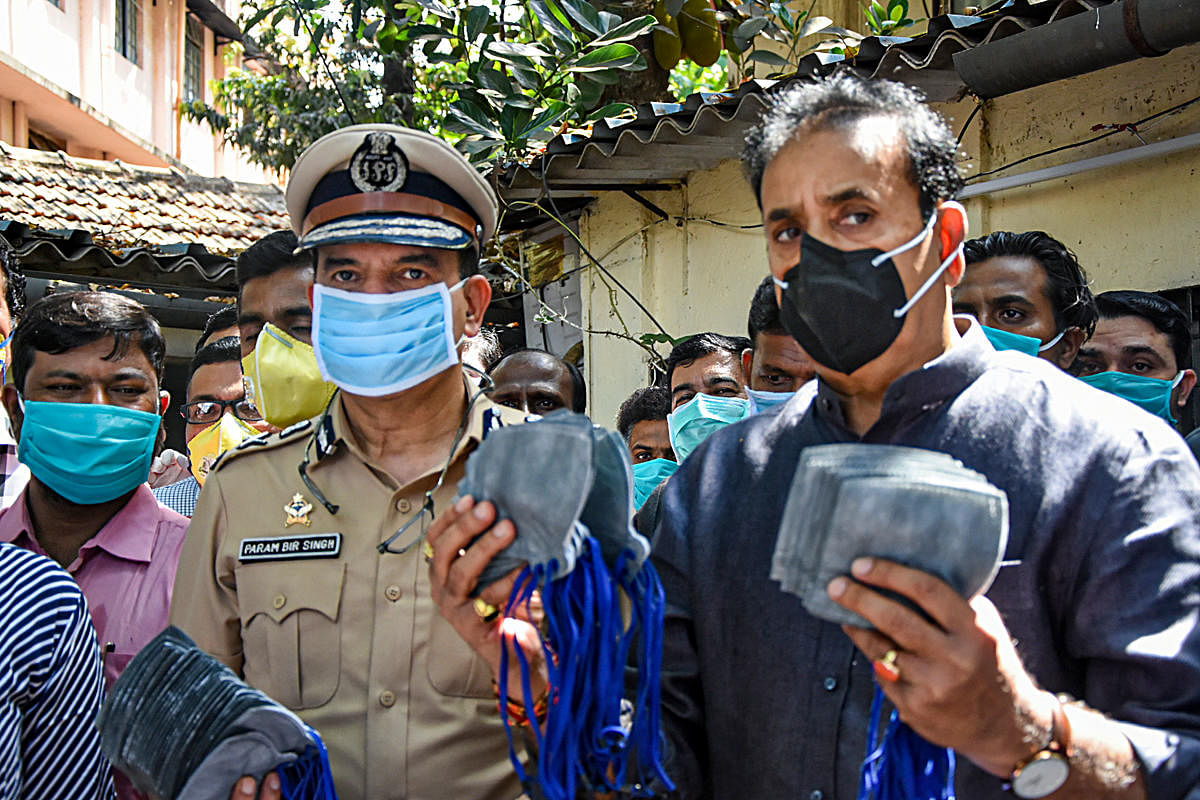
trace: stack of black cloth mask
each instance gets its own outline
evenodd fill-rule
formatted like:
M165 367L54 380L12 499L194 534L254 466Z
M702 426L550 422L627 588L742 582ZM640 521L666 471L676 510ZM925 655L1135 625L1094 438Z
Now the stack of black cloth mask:
M672 786L661 766L659 730L661 658L664 592L648 558L650 544L633 530L633 477L626 444L619 435L593 425L586 416L560 410L539 421L495 430L470 457L458 493L496 504L498 519L511 519L517 530L515 541L495 558L481 576L477 592L516 569L520 570L505 615L529 608L534 591L540 592L544 616L540 629L551 684L544 727L532 726L537 745L537 769L531 775L515 752L508 710L502 706L514 766L531 796L553 800L573 800L578 793L615 792L623 796L652 796L650 781ZM533 709L527 660L517 647L525 709ZM633 652L639 676L635 687L625 685L625 668ZM501 662L500 694L508 697L508 647Z
M938 576L966 599L987 590L999 569L1008 539L1008 502L1004 492L947 454L899 446L854 444L833 444L804 449L786 500L770 574L786 591L799 597L809 614L831 622L871 628L870 622L829 599L827 584L837 576L850 576L851 563L858 557L875 557L892 561ZM903 723L894 711L881 741L877 741L884 695L877 685L859 799L953 798L954 752L928 744ZM875 588L885 594L928 617L906 598Z
M259 779L278 768L284 800L336 800L327 754L319 735L292 713L261 692L246 685L231 670L203 651L181 630L170 626L147 645L131 662L113 688L97 719L103 750L115 767L127 775L138 791L166 800L227 800L237 780L247 774Z
M865 619L832 601L825 590L832 578L849 574L852 561L862 555L888 559L938 576L967 598L986 590L997 573L1007 542L1007 499L1004 492L945 453L888 445L833 444L807 448L802 454L785 505L772 563L771 577L801 599L810 614L835 623L871 627Z

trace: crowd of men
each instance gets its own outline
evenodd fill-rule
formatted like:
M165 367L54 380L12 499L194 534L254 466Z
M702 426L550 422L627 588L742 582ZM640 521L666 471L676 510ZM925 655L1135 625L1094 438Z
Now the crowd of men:
M956 752L958 797L1200 798L1200 467L1177 425L1195 388L1189 318L1163 296L1134 290L1092 294L1085 271L1068 247L1043 231L968 234L951 131L908 87L841 75L779 92L748 139L744 166L762 212L769 271L750 298L747 337L697 332L673 346L658 383L633 390L614 420L631 458L636 517L666 591L661 719L665 764L677 798L857 798L875 685L919 737ZM586 385L578 366L540 349L504 353L482 325L492 294L478 261L498 222L493 188L449 144L421 131L371 123L338 130L313 144L294 165L285 194L293 229L269 234L238 257L238 303L213 316L196 344L184 399L162 390L166 344L156 319L136 301L108 292L55 292L25 308L21 269L0 238L0 333L6 344L0 499L0 798L140 798L101 754L93 720L106 691L147 642L170 623L321 733L342 798L512 799L522 795L500 709L525 707L497 689L503 647L520 648L532 667L529 727L553 698L546 655L532 620L501 615L515 576L475 592L480 573L520 532L490 504L456 494L471 452L492 431L562 410L587 413ZM785 501L803 448L837 442L904 445L948 453L1008 494L1009 538L1000 573L984 597L964 598L936 577L880 558L862 558L826 587L830 598L872 622L872 630L822 622L768 576ZM234 797L280 797L279 777L272 772L213 790ZM185 419L188 457L163 456L167 412ZM971 536L950 520L930 536Z

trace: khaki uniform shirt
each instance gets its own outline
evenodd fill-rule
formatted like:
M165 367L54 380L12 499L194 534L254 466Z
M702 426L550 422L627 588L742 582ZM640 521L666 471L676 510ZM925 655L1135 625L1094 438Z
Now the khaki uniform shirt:
M222 459L206 481L189 530L176 581L170 620L251 684L294 711L321 734L329 752L337 792L342 800L406 798L417 800L510 800L521 794L493 690L491 671L443 618L432 601L427 567L419 544L403 554L379 553L376 546L420 513L425 492L435 484L441 467L403 487L365 457L350 433L340 400L326 417L248 441ZM523 414L477 398L443 486L433 495L436 514L450 507L468 455L491 429L523 420ZM338 511L332 515L303 483L297 469L309 450L308 476ZM398 550L430 526L428 513L392 547Z

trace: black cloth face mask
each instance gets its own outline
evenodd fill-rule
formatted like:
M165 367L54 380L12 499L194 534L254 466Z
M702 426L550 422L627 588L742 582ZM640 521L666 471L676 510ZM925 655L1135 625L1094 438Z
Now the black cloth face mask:
M815 239L806 232L801 237L801 260L780 279L773 279L782 290L780 313L782 325L817 363L845 374L854 372L886 351L899 335L906 315L958 256L961 248L956 249L909 300L892 257L916 247L930 235L938 216L935 212L920 233L910 241L888 252L873 248L844 251Z

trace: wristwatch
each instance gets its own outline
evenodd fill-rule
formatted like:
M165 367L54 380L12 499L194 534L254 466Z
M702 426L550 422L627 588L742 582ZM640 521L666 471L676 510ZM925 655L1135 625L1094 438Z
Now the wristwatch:
M1019 762L1013 770L1008 786L1016 797L1028 800L1046 797L1065 785L1070 773L1070 724L1063 708L1062 701L1057 695L1051 695L1054 699L1050 740L1046 746Z

